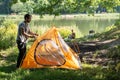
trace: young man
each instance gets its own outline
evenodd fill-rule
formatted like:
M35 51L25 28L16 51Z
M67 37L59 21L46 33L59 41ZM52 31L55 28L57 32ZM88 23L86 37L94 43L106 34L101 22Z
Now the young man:
M24 21L23 22L19 24L18 29L17 38L16 42L17 40L17 44L19 51L19 53L17 61L17 68L19 68L22 61L22 60L26 54L26 47L27 39L30 38L35 38L39 35L30 31L29 22L30 24L31 18L32 16L29 14L25 14L24 17Z

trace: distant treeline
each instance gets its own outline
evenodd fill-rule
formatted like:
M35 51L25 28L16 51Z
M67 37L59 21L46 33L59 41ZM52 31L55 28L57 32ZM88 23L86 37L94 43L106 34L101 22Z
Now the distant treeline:
M0 14L10 14L11 12L10 5L9 4L10 0L0 0Z
M11 8L10 3L11 0L0 0L0 14L11 14L12 12ZM95 12L98 13L106 12L108 11L104 8L98 7ZM118 6L114 8L114 12L119 12L120 14L120 6ZM63 14L66 13L70 13L68 12L63 10L61 13ZM80 13L80 12L75 11L74 13ZM86 13L87 12L82 12L82 13Z

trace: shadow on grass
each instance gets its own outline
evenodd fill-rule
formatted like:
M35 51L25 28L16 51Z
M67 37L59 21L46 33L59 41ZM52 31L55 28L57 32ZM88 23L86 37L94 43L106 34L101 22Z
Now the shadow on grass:
M24 77L23 76L23 80L25 79L26 80L97 80L99 79L95 77L97 74L96 70L95 72L93 71L91 71L93 70L89 68L88 70L87 68L84 70L73 70L59 69L48 69L44 68L46 69L38 69L30 72L30 74ZM100 74L103 75L103 73Z
M120 80L120 75L119 77L120 73L118 72L116 72L112 70L102 69L100 67L92 68L83 68L83 70L76 70L60 69L52 69L48 68L36 69L32 70L32 71L28 69L17 69L16 71L15 66L15 64L12 64L12 65L1 67L0 66L0 71L1 71L0 74L0 76L1 74L0 79L4 79L5 78L9 80ZM1 73L2 71L4 74ZM12 73L12 77L11 75Z
M16 69L16 65L15 64L11 64L9 65L0 67L0 72L9 73L11 73L15 71Z
M0 67L0 80L9 80L11 76L12 73L15 72L16 68L15 70L15 64L13 64L9 65Z
M5 61L5 63L2 67L0 64L0 80L120 80L120 72L117 72L113 70L103 69L100 67L84 67L84 65L82 70L76 70L60 69L54 69L46 68L40 69L36 69L32 71L28 69L17 69L16 71L16 63L15 63L17 59L17 55L15 51L13 51L4 59Z
M16 51L15 49L12 49L12 51L10 50L5 52L4 54L8 54L8 55L5 56L0 56L0 60L2 60L2 62L0 63L0 72L4 72L4 73L11 73L11 72L14 72L16 68L16 61L17 61L17 57L16 56L17 56ZM9 54L8 53L9 53Z
M120 80L120 76L119 78L120 72L118 75L118 72L112 71L110 71L106 69L103 70L98 67L96 68L85 68L82 70L74 70L58 69L45 69L47 68L43 69L37 69L33 71L30 71L30 74L28 75L23 76L21 80Z

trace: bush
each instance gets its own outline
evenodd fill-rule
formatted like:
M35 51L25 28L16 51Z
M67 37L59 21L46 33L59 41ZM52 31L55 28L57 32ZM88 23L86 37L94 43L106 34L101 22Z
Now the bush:
M120 27L120 19L118 19L117 21L116 19L115 26Z
M119 62L115 68L117 72L120 72L120 64Z
M63 38L67 38L69 35L70 33L71 35L71 31L69 29L63 28L58 28L58 30Z
M108 52L107 57L111 59L111 62L110 60L108 64L110 71L112 69L113 70L120 71L120 45L119 45L117 46L116 46L112 48L110 48Z
M120 45L119 45L117 46L116 46L112 48L109 49L109 52L108 57L114 59L120 59Z
M0 49L5 49L11 46L14 46L15 44L16 39L15 41L16 38L17 30L16 28L16 24L13 24L15 23L9 20L4 20L4 21L0 26L1 26L0 29Z

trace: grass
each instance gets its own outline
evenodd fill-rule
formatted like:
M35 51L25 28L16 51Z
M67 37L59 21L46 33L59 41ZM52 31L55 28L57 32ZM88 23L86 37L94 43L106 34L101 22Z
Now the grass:
M16 69L16 64L18 53L17 47L16 45L13 47L11 47L7 49L0 50L0 80L120 80L120 71L115 71L114 69L104 68L101 66L94 66L96 65L82 63L82 65L83 69L81 70L76 70L60 69L54 69L46 68L30 70L31 69ZM43 27L42 30L41 27L39 27L37 29L39 30L40 28L42 31L38 33L40 34L40 35L50 27ZM35 27L31 29L35 31L38 32ZM78 30L76 26L75 30ZM98 16L100 15L96 15L94 16ZM73 26L69 27L72 28L72 27ZM29 45L28 45L29 47L31 46Z
M89 65L91 64L86 64L82 63L83 69L81 70L76 70L60 69L54 69L46 68L30 70L28 69L16 69L16 63L18 52L16 45L15 47L4 50L1 50L0 53L0 80L120 80L120 76L119 78L120 73L119 72L115 72L114 70L105 69L99 66Z

